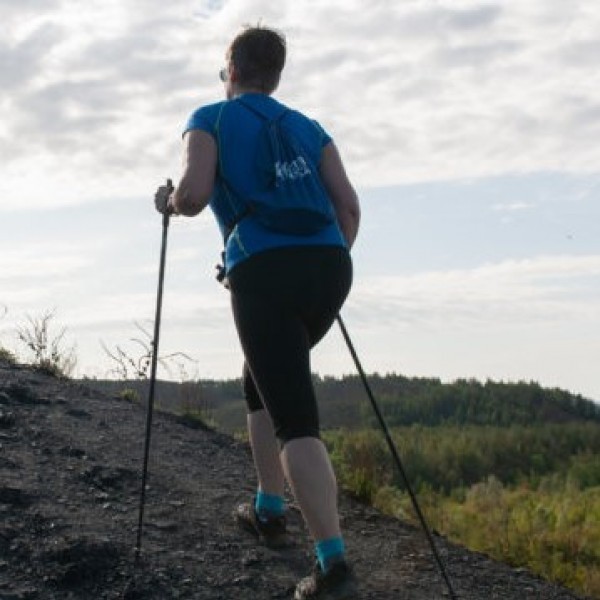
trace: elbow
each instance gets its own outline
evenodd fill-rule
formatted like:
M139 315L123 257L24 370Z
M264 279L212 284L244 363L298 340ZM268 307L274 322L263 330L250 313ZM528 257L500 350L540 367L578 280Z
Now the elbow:
M339 225L349 247L352 247L357 236L360 224L361 216L360 206L355 195L354 196L355 201L351 202L347 202L340 206L338 206L336 211Z
M361 216L361 211L359 202L356 193L353 191L348 201L342 203L341 210L344 220L353 225L357 230L360 224Z
M349 216L352 221L355 225L357 229L360 223L361 217L360 205L356 202L357 203L353 205L349 211Z

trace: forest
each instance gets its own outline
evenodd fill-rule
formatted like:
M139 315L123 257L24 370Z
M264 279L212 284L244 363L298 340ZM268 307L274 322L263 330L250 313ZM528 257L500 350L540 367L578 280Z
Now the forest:
M372 374L367 378L383 415L409 481L431 529L453 541L517 567L528 568L539 575L593 598L600 598L600 404L559 389L546 389L534 382L501 382L466 380L444 383L437 379ZM324 440L330 451L340 486L364 503L371 504L383 512L418 524L405 486L396 468L360 379L356 376L338 377L313 377L320 410ZM245 411L239 380L176 383L160 382L156 391L159 407L212 425L244 439ZM88 383L139 402L146 393L146 381L126 382L105 382L92 381Z

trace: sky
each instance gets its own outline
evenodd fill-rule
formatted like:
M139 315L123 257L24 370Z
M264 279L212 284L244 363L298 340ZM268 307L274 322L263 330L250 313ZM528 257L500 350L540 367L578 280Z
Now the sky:
M288 61L276 97L317 119L335 140L362 203L362 225L353 253L355 276L353 290L341 313L366 372L457 380L533 381L600 401L600 75L600 4L591 1L531 0L278 0L86 0L0 0L0 308L0 343L27 359L27 351L16 339L15 328L53 309L55 332L68 328L63 343L76 349L79 376L107 377L115 366L103 348L123 348L130 356L140 355L140 326L151 331L155 307L162 223L152 204L155 188L180 172L182 126L196 107L222 99L224 91L218 77L228 43L247 24L261 23L284 31L288 44ZM240 375L242 357L230 314L228 293L213 278L222 244L210 210L193 219L173 218L169 230L160 354L187 353L185 372L159 370L159 377L231 378ZM337 376L356 372L340 332L334 327L312 356L314 372Z

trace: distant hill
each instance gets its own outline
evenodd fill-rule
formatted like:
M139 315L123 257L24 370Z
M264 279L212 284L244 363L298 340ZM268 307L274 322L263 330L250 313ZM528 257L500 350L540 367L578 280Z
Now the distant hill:
M450 425L481 425L504 426L589 421L600 423L600 405L579 395L575 395L563 390L544 388L534 382L509 383L489 381L461 380L451 383L443 383L437 378L410 378L395 374L373 374L367 378L377 401L390 427L418 424L427 426ZM176 412L200 412L214 420L222 430L231 431L245 427L245 407L239 378L225 381L206 380L182 383L158 381L156 393L157 405L166 410ZM346 427L352 429L377 425L362 383L358 376L345 376L341 378L314 376L323 428ZM117 395L124 389L134 389L142 400L147 398L147 381L134 381L86 380L85 383L106 393Z

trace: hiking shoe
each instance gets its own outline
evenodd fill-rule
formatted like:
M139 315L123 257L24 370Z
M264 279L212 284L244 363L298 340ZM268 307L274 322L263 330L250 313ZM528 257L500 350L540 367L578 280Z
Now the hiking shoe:
M291 545L288 537L286 520L285 516L274 516L266 519L259 517L255 509L254 502L250 503L242 503L234 510L234 518L240 527L254 535L267 546L271 548L281 548Z
M355 600L359 598L355 577L349 565L343 560L332 565L326 573L323 573L318 562L316 564L312 575L301 580L298 584L295 591L294 600L303 600L307 599L320 600Z

